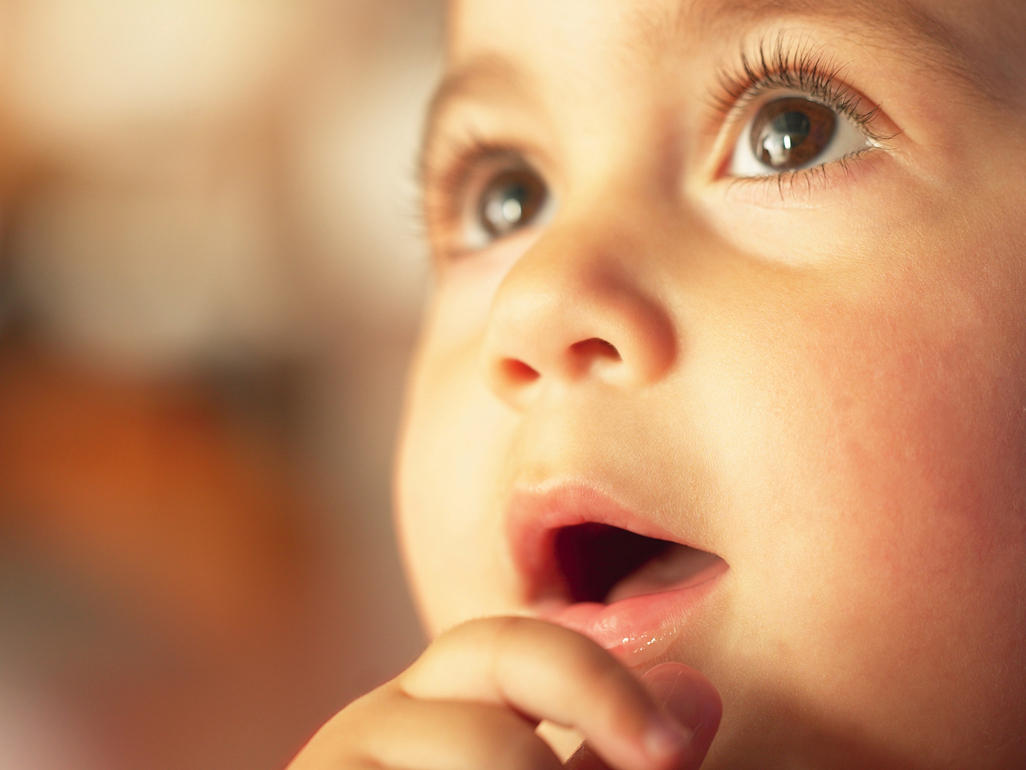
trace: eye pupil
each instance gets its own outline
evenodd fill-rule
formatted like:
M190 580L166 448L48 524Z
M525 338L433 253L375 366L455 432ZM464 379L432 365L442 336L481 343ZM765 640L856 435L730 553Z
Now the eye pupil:
M544 185L534 172L528 169L513 169L499 173L488 185L480 197L478 219L481 225L490 237L497 238L508 234L528 224L538 213L544 203L546 195Z
M781 139L780 144L783 150L793 150L807 138L810 128L810 122L807 116L801 112L791 111L777 116L772 123L772 129L779 134ZM768 149L771 144L768 140L764 145L764 149Z
M833 110L826 106L807 99L795 97L786 97L768 103L761 108L752 127L751 136L753 154L765 165L775 170L800 168L815 159L829 145L835 131L837 120Z

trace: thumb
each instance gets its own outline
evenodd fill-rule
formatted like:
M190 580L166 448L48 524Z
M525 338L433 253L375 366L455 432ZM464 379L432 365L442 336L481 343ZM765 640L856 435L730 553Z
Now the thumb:
M643 675L642 681L655 699L679 723L692 732L693 736L686 755L673 770L699 770L719 725L722 713L722 704L719 694L710 682L699 672L681 663L669 662L655 666ZM567 770L617 770L610 767L591 751L588 745L584 746L571 757L566 766Z

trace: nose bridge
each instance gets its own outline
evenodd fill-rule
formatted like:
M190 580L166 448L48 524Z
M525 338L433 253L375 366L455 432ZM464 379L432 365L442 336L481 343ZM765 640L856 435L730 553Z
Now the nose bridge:
M486 377L495 392L512 406L523 406L548 383L559 382L564 384L596 379L620 387L640 387L660 379L676 358L677 342L673 323L664 305L646 284L653 273L646 265L642 242L612 229L566 225L546 231L515 263L499 287L493 300L483 351Z

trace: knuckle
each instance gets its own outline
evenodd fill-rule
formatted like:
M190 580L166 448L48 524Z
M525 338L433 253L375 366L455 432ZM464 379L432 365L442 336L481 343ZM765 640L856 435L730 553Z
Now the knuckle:
M433 681L448 662L459 658L468 651L479 653L482 649L495 650L510 637L516 634L515 618L496 617L492 618L478 618L464 621L441 632L411 665L396 678L397 685L407 693L421 689L426 681Z
M477 618L461 622L438 635L425 651L421 658L443 655L448 652L483 645L501 645L513 643L525 633L525 625L530 619L514 616Z
M532 637L538 629L538 621L534 619L520 616L505 616L489 619L490 631L493 636L497 647L501 649L519 646Z
M471 621L474 626L472 630L467 623L463 628L465 633L474 633L471 642L478 645L483 644L488 650L491 663L490 667L494 672L502 668L502 662L519 656L525 652L533 654L546 646L544 636L547 630L541 622L535 619L519 616L502 616Z

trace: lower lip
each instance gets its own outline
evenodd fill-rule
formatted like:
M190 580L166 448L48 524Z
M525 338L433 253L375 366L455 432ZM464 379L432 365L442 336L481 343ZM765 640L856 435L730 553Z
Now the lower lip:
M725 562L719 561L691 579L687 584L658 592L624 599L611 604L581 603L541 606L538 611L541 617L585 635L615 654L629 666L642 666L663 655L674 640L679 637L704 598L712 591L728 568Z

